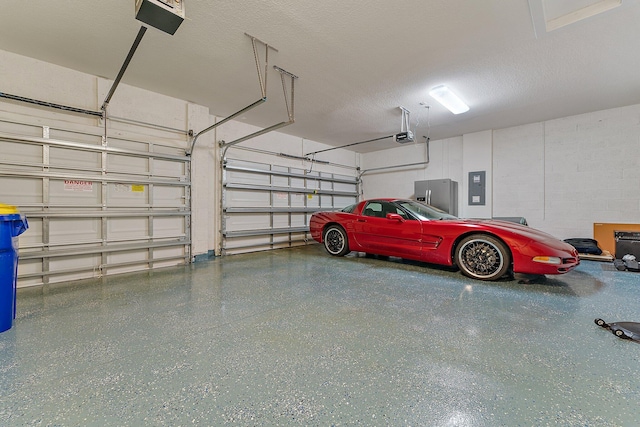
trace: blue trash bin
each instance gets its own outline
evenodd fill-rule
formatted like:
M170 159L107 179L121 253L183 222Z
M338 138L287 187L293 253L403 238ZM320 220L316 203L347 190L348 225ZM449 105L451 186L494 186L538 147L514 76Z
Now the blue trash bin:
M28 224L25 216L19 213L15 206L0 204L0 333L7 331L12 327L16 314L16 293L18 258L18 236L28 229Z

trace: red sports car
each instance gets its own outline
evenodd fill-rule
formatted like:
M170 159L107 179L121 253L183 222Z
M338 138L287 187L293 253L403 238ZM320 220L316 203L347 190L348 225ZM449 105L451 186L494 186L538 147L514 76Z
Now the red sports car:
M460 219L431 206L411 200L384 198L362 201L338 211L314 213L310 220L310 233L315 240L323 244L328 253L335 256L343 256L351 251L358 251L373 254L391 256L448 266L456 266L467 276L482 280L497 280L508 272L532 274L564 274L579 264L578 252L574 247L541 231L519 224L505 221Z

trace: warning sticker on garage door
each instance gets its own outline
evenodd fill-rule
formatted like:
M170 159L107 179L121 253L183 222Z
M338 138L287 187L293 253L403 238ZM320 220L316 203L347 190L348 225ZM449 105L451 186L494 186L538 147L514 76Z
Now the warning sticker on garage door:
M64 180L64 191L87 191L89 192L93 191L93 181L69 180Z

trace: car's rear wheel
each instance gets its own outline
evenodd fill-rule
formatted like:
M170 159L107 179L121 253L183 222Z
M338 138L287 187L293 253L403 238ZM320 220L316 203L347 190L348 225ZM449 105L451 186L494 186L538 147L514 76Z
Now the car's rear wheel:
M505 275L510 266L511 258L509 250L501 241L494 237L487 235L478 234L468 236L461 241L457 247L455 255L455 260L457 265L466 276L481 280L496 280Z
M343 227L339 225L330 225L325 231L323 240L326 251L330 254L336 256L343 256L350 252L347 235Z

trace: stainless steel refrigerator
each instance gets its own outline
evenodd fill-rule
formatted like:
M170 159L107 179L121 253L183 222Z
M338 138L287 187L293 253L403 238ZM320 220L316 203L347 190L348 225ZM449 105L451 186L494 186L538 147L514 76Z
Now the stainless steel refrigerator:
M417 201L421 201L438 208L453 215L458 216L458 187L457 182L450 179L437 179L433 180L415 181L414 186L414 195Z

